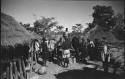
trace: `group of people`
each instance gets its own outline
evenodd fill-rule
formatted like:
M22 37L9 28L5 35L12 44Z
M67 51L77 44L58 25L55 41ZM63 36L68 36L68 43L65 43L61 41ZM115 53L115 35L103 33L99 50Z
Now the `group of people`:
M108 48L106 42L105 44L101 43L102 42L97 39L93 40L95 41L88 40L90 39L85 40L84 38L73 37L71 41L71 39L69 39L68 34L68 29L66 29L66 33L65 31L63 35L60 39L61 40L55 41L57 40L53 39L49 41L44 37L43 38L40 44L34 43L36 47L32 48L35 51L32 51L37 53L33 55L35 60L38 61L38 59L40 56L43 60L43 65L46 66L46 61L51 61L55 63L56 63L61 66L68 67L69 63L69 59L71 58L73 63L75 61L75 58L77 63L81 62L85 63L87 62L86 58L89 58L91 60L99 60L103 61L104 66L104 70L107 71L108 63L110 60L110 56L108 52ZM40 42L36 41L37 42L39 43Z

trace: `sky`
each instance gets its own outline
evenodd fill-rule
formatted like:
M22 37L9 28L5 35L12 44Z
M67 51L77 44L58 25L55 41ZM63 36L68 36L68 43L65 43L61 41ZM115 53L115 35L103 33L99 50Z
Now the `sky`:
M82 0L50 0L1 0L1 10L2 12L12 16L19 22L26 23L30 23L32 25L35 20L41 18L41 16L48 17L55 17L56 21L58 21L58 25L63 25L65 27L69 28L70 32L72 27L72 26L78 23L82 24L84 27L83 29L87 27L86 23L92 22L93 20L92 13L94 12L92 8L94 6L99 5L112 6L113 10L114 10L115 14L120 13L124 14L124 2L122 1L106 1L100 0L102 1L96 0L92 1Z

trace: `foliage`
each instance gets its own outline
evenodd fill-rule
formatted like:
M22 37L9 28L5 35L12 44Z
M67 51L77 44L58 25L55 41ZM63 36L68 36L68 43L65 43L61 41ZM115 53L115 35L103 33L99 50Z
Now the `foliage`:
M94 18L93 22L97 24L102 27L103 27L103 29L107 31L111 29L109 28L111 28L115 25L115 21L113 17L114 13L114 11L113 11L111 6L103 6L97 5L93 7L94 13L92 14L93 16L93 20Z
M93 23L87 23L89 29L90 28L91 29L95 27L95 24Z
M55 30L58 32L62 32L64 28L64 26L60 25L55 27L57 28Z
M54 17L49 18L43 17L42 18L35 21L34 24L35 32L39 34L39 33L42 34L46 32L46 33L50 31L50 29L57 25L57 20L56 22Z
M97 25L103 29L105 31L109 31L114 28L114 27L116 24L116 17L114 17L114 11L113 11L111 6L103 6L97 5L93 7L94 13L93 11L92 17L93 15L93 22L91 23L87 23L88 27L84 30L84 34L85 34Z
M72 27L73 32L77 32L76 33L80 32L81 33L82 32L82 28L83 28L82 24L75 24L77 25L73 26Z

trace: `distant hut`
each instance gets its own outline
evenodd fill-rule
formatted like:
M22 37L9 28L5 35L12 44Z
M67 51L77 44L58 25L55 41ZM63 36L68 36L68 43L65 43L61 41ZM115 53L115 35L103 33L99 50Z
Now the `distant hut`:
M26 78L25 66L25 62L26 58L28 55L29 48L28 45L33 37L27 30L23 27L12 17L3 13L1 13L1 50L0 55L1 53L0 58L1 58L0 63L0 75L1 79L4 79L6 76L6 79L26 79L27 77Z

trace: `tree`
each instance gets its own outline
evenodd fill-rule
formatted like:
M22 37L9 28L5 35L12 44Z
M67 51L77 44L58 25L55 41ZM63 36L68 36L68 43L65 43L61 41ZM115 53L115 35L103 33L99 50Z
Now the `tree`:
M75 24L75 26L72 26L72 28L73 32L79 33L77 32L81 33L82 32L82 28L83 28L82 24Z
M76 26L72 26L72 32L76 32L77 30L76 31L77 27Z
M35 21L34 24L35 32L39 34L44 34L49 32L51 28L52 28L57 25L57 20L56 22L54 17L49 18L43 17L42 18Z
M91 29L95 27L95 24L93 23L87 23L89 29Z
M30 28L30 24L28 22L27 24L23 24L23 25L26 29Z
M93 22L94 22L100 26L104 28L103 29L107 31L111 29L109 28L113 28L113 27L115 24L114 20L115 21L113 17L114 13L114 11L113 11L111 6L103 6L97 5L93 7L94 13L92 14L94 19Z
M61 26L56 26L56 29L54 29L58 32L62 32L64 28L64 26L60 25Z
M21 21L19 24L25 28L27 29L25 30L32 31L34 30L31 30L30 25L29 23L25 24L24 25Z

